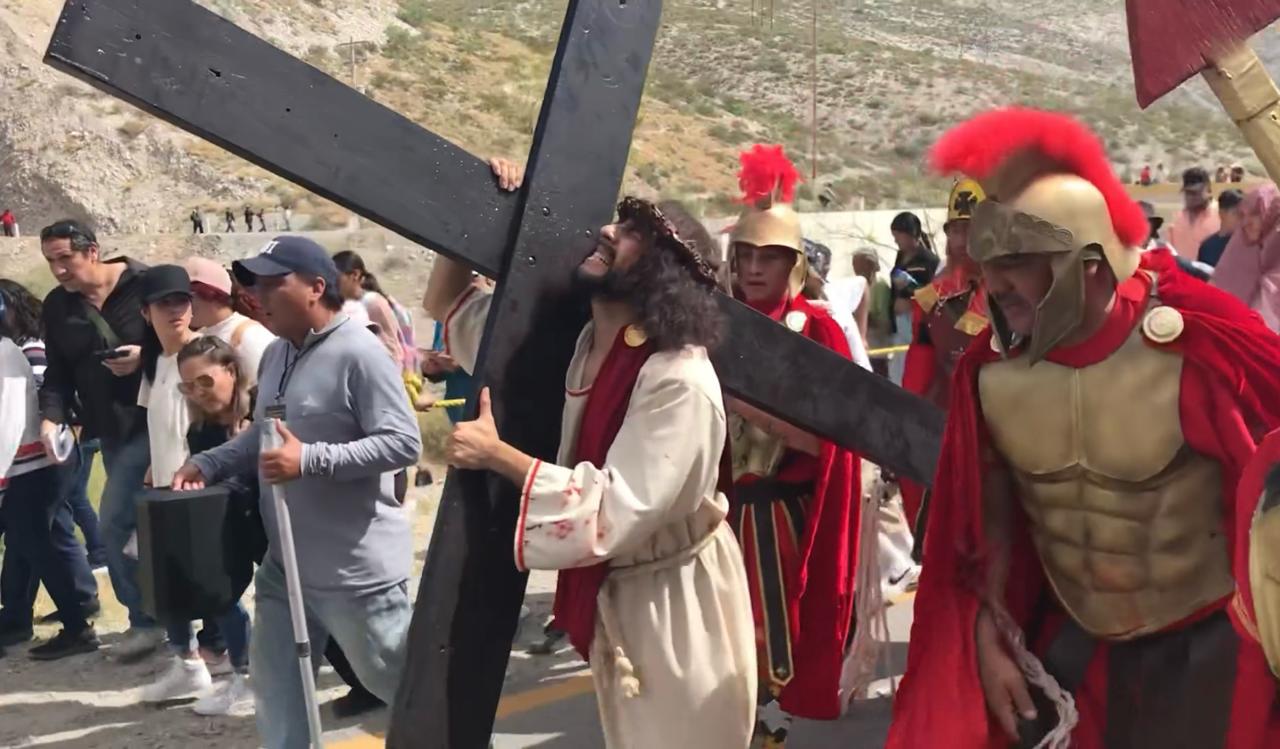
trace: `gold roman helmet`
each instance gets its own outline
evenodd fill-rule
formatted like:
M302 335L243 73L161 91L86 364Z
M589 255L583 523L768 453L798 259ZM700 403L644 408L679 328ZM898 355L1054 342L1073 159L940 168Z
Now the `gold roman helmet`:
M978 204L986 199L986 194L979 182L967 177L963 177L956 180L952 187L949 197L946 222L944 228L953 221L971 219L974 210Z
M935 147L932 156L934 168L944 172L960 171L979 180L989 198L974 208L969 237L969 255L980 264L1002 256L1035 253L1049 254L1054 283L1039 305L1027 353L1033 364L1044 356L1082 323L1084 308L1084 270L1086 260L1106 260L1119 284L1135 274L1149 227L1141 209L1129 196L1111 169L1099 140L1082 124L1066 115L1015 108L984 113L946 133ZM989 299L991 322L1000 348L1006 356L1015 342L996 300Z
M747 205L730 234L730 244L744 243L758 247L775 246L787 248L796 252L797 258L789 279L789 287L792 296L798 295L803 287L808 274L808 264L805 256L799 215L791 205L800 174L786 156L782 146L755 145L740 155L739 183L743 193L741 200Z

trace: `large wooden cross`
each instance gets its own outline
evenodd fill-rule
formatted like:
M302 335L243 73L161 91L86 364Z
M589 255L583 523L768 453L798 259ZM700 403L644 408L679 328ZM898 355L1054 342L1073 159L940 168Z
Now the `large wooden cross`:
M539 457L555 458L563 399L563 377L587 309L568 289L572 270L593 247L596 230L612 218L661 13L661 0L570 0L520 193L499 193L485 162L188 0L67 0L46 56L46 62L421 244L426 245L500 281L477 367L480 381L492 387L498 428L513 444ZM463 749L487 746L527 578L513 566L511 548L518 492L510 483L485 473L456 471L449 476L419 589L404 676L393 712L388 746ZM714 360L727 392L922 483L930 482L939 448L942 416L934 407L726 297L730 336Z

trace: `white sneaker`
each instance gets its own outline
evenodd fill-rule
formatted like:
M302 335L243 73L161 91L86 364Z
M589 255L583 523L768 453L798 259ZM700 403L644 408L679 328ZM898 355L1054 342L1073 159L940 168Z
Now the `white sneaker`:
M156 681L143 688L139 699L147 703L160 703L194 696L208 689L212 683L212 678L203 660L198 657L192 660L187 660L175 655L162 676Z
M908 592L915 590L918 586L921 569L920 565L914 564L895 576L890 576L883 586L882 595L885 602L890 603L894 599Z
M198 652L204 661L212 677L217 677L231 674L235 671L230 661L228 653L216 654L206 650L202 649Z
M215 686L196 702L192 708L195 713L204 716L222 716L245 717L253 713L254 703L254 695L247 676L236 672L230 681Z
M156 650L166 639L165 633L160 628L151 628L147 629L131 628L126 634L123 640L111 648L111 656L123 661L131 661L141 659Z

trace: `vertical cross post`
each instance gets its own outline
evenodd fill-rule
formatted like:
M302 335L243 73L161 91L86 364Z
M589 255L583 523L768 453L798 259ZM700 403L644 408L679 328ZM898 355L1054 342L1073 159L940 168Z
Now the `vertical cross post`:
M482 386L492 388L496 423L505 440L537 457L555 459L564 393L564 373L587 312L567 291L575 268L592 248L596 229L611 219L626 163L662 5L654 0L572 0L569 4L535 136L508 261L494 299L478 366ZM393 749L482 749L488 745L527 578L513 564L513 537L520 490L505 479L483 472L452 471L446 486L417 599L404 676L394 708L387 745Z

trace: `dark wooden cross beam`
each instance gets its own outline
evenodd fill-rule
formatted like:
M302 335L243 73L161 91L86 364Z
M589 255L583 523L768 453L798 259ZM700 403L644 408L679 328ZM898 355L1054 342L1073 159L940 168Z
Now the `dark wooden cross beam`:
M486 163L188 0L68 0L46 55L47 62L315 193L500 281L477 369L482 383L492 386L499 430L517 446L542 458L555 458L563 399L563 376L587 308L567 290L573 267L593 248L595 231L612 218L661 12L660 0L570 0L521 191L515 196L499 193ZM431 542L410 636L409 659L393 713L390 747L487 747L525 584L512 562L511 547L518 491L509 483L483 473L451 472ZM931 481L943 420L937 409L726 297L722 303L732 333L715 360L722 382L729 393L921 482Z

